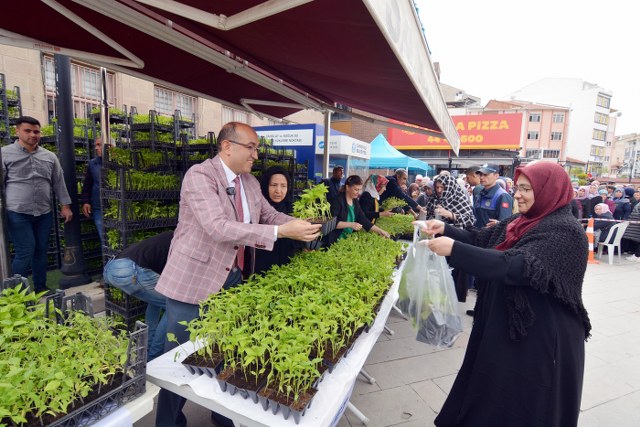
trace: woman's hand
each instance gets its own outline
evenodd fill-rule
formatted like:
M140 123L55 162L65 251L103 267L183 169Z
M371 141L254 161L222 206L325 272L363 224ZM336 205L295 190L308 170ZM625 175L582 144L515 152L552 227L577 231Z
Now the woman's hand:
M425 234L433 235L438 234L444 234L445 225L443 221L432 219L434 220L422 221L416 221L411 224L415 225L419 225L421 228L421 232Z
M390 238L390 234L384 230L374 225L372 228L372 232L373 231L377 234L385 238Z
M453 219L453 213L439 205L435 208L435 214L438 215L443 218L449 219Z
M349 227L353 229L353 231L360 231L362 229L362 225L359 223L355 222L351 222Z
M421 241L419 244L424 244L433 252L440 256L450 256L452 251L454 240L448 237L439 237L433 239Z
M390 217L396 214L394 214L394 213L389 210L381 212L379 214L380 217Z

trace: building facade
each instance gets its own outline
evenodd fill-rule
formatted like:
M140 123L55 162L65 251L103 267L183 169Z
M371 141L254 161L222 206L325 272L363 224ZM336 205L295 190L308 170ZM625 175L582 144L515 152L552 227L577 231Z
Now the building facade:
M622 156L616 158L619 166L617 173L617 178L629 178L630 182L640 176L640 134L636 133L632 133L616 137L615 145L616 149L616 153L621 153Z
M567 135L570 124L570 112L568 108L536 103L525 101L506 101L490 100L482 111L486 114L492 113L503 114L518 112L523 113L524 123L519 155L523 164L535 160L543 160L557 162L561 164L566 164L566 149Z
M525 87L511 94L510 98L561 106L568 108L571 114L571 124L568 129L566 151L566 156L587 162L587 169L595 175L599 175L608 170L608 163L606 159L607 143L609 133L614 134L615 130L610 124L610 115L616 112L611 106L612 92L599 86L580 79L562 78L544 78Z
M152 110L164 115L172 115L178 109L182 115L195 121L196 136L204 136L210 131L218 132L222 125L230 121L237 121L257 126L292 123L323 123L323 114L312 111L302 111L287 117L283 120L261 118L238 108L234 108L194 94L181 91L122 73L107 70L107 96L110 107L129 110L132 106L140 113L145 114ZM0 45L0 73L4 74L9 87L20 87L23 114L34 117L44 124L48 124L52 118L56 116L55 95L55 65L52 57L35 50ZM91 111L100 105L101 87L100 68L94 65L72 60L71 77L74 112L76 118L86 118Z

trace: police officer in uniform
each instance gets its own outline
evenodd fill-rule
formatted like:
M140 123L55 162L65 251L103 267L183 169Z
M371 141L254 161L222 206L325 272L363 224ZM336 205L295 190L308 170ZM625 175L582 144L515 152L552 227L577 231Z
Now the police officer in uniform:
M512 215L513 199L497 182L499 175L497 165L484 164L475 172L479 177L482 190L474 194L474 208L476 220L474 225L478 228L482 228L488 225L492 225Z

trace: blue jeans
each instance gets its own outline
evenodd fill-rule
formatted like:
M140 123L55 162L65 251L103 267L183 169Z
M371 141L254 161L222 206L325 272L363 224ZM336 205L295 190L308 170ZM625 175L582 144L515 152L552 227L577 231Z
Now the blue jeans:
M13 274L19 274L26 278L28 271L31 266L35 293L47 291L46 283L47 253L53 220L53 215L51 212L39 216L7 211L7 221L9 238L13 244L15 252L15 256L12 263L12 268Z
M103 275L105 282L116 287L129 295L133 296L147 303L147 307L145 315L145 322L148 326L148 361L162 354L167 330L167 321L166 316L161 316L161 310L166 308L166 297L154 289L159 279L159 274L149 269L141 267L129 258L111 259L104 268Z
M156 427L187 427L187 421L182 409L187 399L165 389L161 389L159 394L156 415ZM199 305L186 303L171 299L167 299L167 311L164 317L168 317L168 332L173 333L179 343L184 343L189 341L189 333L185 325L179 324L182 322L188 322L199 317ZM242 280L242 275L240 269L233 269L229 274L223 287L229 289L238 285ZM216 423L216 425L227 426L234 426L231 420L219 414L212 412L212 418ZM170 342L166 339L164 349L165 353L179 346L174 342Z
M103 214L101 209L100 208L96 209L92 207L92 214L93 220L97 229L101 243L104 247L105 244L103 234Z

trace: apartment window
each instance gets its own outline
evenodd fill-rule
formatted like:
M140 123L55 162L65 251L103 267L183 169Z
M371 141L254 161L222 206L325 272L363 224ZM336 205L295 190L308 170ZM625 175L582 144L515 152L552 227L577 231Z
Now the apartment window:
M603 141L607 140L606 139L606 132L602 130L596 129L594 129L593 132L593 139Z
M193 120L195 116L197 98L192 96L161 87L156 86L154 89L154 105L157 112L164 115L174 115L175 110L179 110L182 117Z
M528 134L527 139L530 140L538 140L539 138L539 132L537 131L529 131Z
M544 150L543 154L543 158L559 158L560 152L560 150Z
M561 141L562 139L562 132L551 132L551 140L554 141Z
M540 149L528 149L527 151L526 149L525 157L528 158L532 158L536 159L539 158L541 151Z
M608 96L602 94L598 94L597 99L597 105L604 108L610 108L610 102L611 98Z
M86 118L90 113L93 108L100 106L101 100L101 81L99 69L72 62L71 65L71 77L72 95L74 110L74 117L79 118ZM50 119L56 116L56 105L55 101L56 93L56 86L55 65L53 57L45 56L43 58L44 79L48 113ZM109 105L115 105L115 99L113 95L115 92L115 75L107 71L107 93Z
M605 157L604 161L607 162L609 162L610 158L610 156L605 156Z
M554 113L553 116L553 122L556 123L563 123L564 121L564 117L565 117L564 113Z
M592 145L590 151L591 155L594 156L604 156L604 147L603 147Z
M609 121L609 116L605 114L598 112L596 112L595 115L594 119L595 123L606 125L608 125Z
M239 122L249 124L249 114L246 112L228 107L224 106L222 108L222 122L224 123L235 122Z
M540 122L541 120L541 115L538 113L530 113L529 117L529 121L532 122Z

